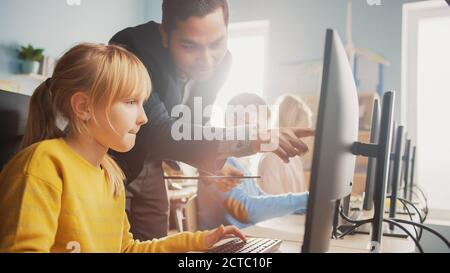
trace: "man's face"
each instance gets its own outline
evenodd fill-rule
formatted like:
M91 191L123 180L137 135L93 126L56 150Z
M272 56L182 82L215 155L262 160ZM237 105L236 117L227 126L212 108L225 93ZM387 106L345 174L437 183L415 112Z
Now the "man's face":
M222 7L203 17L190 16L186 21L178 21L176 29L172 31L169 35L163 34L163 39L164 45L168 48L177 67L182 76L198 81L203 81L210 78L218 66L223 60L227 52L227 27L225 23Z

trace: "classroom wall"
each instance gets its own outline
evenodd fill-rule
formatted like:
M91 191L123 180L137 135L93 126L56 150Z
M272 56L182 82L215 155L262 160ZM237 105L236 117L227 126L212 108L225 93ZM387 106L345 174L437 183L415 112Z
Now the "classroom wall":
M31 43L46 49L46 53L55 56L59 55L70 46L80 41L105 42L118 30L150 20L161 20L161 0L82 0L80 7L69 7L64 0L1 0L0 5L0 79L10 76L17 71L17 63L14 50L21 44ZM229 0L231 9L231 23L255 20L271 20L269 72L270 77L267 93L268 99L272 100L284 91L279 89L281 77L278 73L280 64L286 62L322 59L325 29L331 27L336 29L345 42L346 0ZM354 0L354 42L356 46L369 49L383 56L391 62L391 66L386 70L385 89L400 91L401 61L401 32L402 4L418 0L381 0L381 6L369 6L366 0ZM396 101L400 107L400 96Z
M86 41L107 43L114 33L126 27L143 23L148 16L149 1L143 0L81 0L81 6L68 6L65 0L0 0L0 79L10 79L18 69L18 64L15 50L21 45L30 43L37 47L45 48L45 54L52 56L59 56L70 47L77 43ZM20 78L24 91L29 92L37 82Z

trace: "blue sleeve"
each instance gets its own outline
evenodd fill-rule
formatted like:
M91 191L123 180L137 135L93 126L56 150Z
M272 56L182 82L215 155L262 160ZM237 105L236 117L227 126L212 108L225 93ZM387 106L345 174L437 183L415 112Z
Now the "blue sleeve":
M228 198L237 202L231 202L241 204L246 212L248 223L253 224L273 218L279 217L290 214L295 213L303 214L306 213L308 194L307 192L303 193L293 193L281 195L271 195L249 196L246 192L239 188L236 188L229 192ZM227 211L235 211L230 209Z
M239 188L248 194L253 196L257 195L258 196L268 195L264 192L263 192L259 186L257 186L255 179L242 179L242 185L246 185L243 187L238 187L240 186L236 187ZM226 164L228 164L239 170L244 173L244 175L250 176L249 172L239 164L235 157L230 157L226 160ZM229 197L232 192L234 191L230 191L225 197Z
M279 195L270 195L263 192L254 180L244 180L241 184L222 196L232 202L224 202L229 206L234 206L227 208L228 213L235 218L242 220L242 215L246 215L246 224L253 224L273 218L279 217L293 213L302 214L306 213L308 197L308 193L294 193ZM227 163L240 170L246 172L234 158L228 158Z

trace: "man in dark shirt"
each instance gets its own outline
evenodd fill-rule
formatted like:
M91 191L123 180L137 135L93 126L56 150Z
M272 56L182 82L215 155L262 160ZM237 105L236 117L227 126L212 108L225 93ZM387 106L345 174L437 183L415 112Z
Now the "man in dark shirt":
M145 240L167 236L169 204L166 185L163 180L162 160L182 161L210 173L216 173L220 169L224 175L242 175L239 171L230 166L222 166L228 156L245 156L261 151L261 140L251 140L247 127L245 140L175 140L171 132L173 124L178 120L170 115L173 108L181 104L194 109L194 98L201 98L203 106L212 105L220 89L224 83L231 65L231 56L227 47L229 12L227 0L164 0L162 25L152 21L145 24L125 29L119 32L111 39L110 43L121 45L137 55L146 67L152 79L153 89L151 97L144 107L149 120L141 129L137 136L135 148L126 154L112 153L124 171L127 178L127 210L132 232L137 239ZM290 157L305 153L308 148L299 138L312 135L314 131L299 129L283 129L278 132L278 147L274 152L287 162ZM204 118L200 124L187 124L192 127L203 127L208 120ZM218 181L218 183L227 183L227 181Z

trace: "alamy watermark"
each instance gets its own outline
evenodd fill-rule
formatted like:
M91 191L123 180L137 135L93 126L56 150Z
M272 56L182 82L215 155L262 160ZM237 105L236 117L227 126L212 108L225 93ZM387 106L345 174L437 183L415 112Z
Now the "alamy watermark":
M170 115L177 120L173 125L171 129L172 138L177 141L184 140L219 140L234 141L238 140L245 141L254 141L259 140L261 144L261 151L266 152L274 151L278 148L279 142L279 131L270 129L270 109L276 110L277 106L268 106L264 105L258 106L251 105L245 107L241 105L235 106L227 106L226 109L222 109L218 106L210 105L203 107L202 97L194 97L193 111L187 105L178 105L173 108ZM214 110L223 111L225 114L225 122L228 128L201 127L203 120L211 118ZM192 125L197 123L199 126Z
M374 5L378 6L381 6L382 4L382 0L366 0L367 4L370 6L376 6Z

